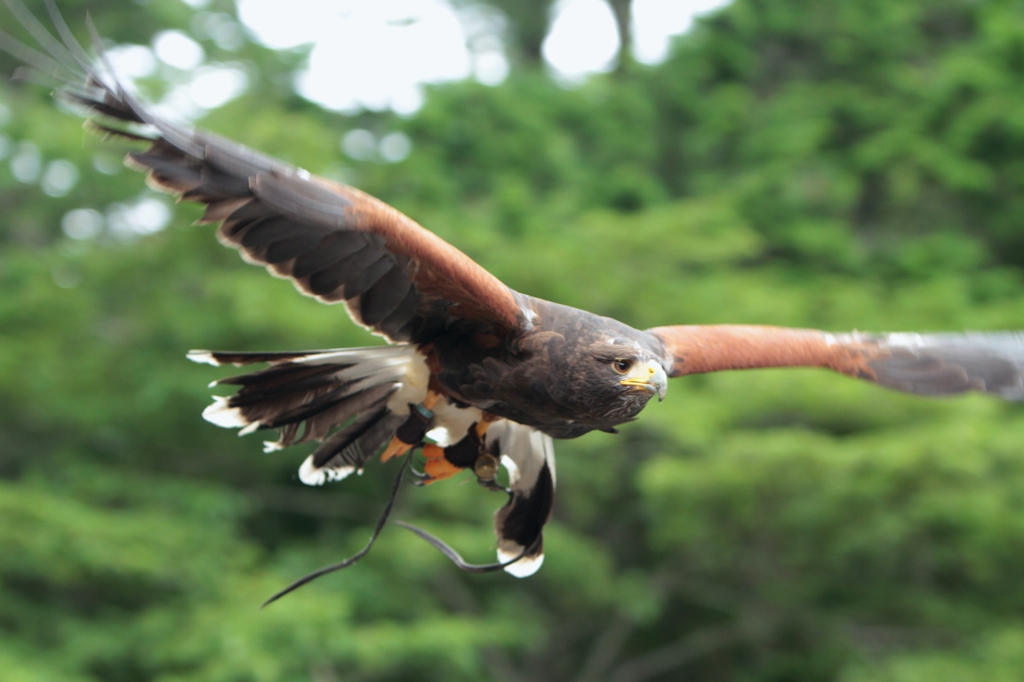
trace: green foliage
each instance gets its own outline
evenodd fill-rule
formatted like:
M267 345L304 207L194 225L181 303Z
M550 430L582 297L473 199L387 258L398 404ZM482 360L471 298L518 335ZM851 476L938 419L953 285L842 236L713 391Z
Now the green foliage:
M895 656L883 666L855 668L842 679L851 681L870 680L880 682L905 682L928 681L943 682L955 680L959 682L974 681L1009 682L1020 679L1020 672L1024 663L1024 637L1018 627L1010 627L993 633L985 637L965 655L952 654L939 651L917 654Z
M601 433L558 444L558 498L543 570L532 579L461 574L414 536L390 527L366 561L259 611L259 603L294 578L356 551L368 537L397 467L372 464L362 477L318 490L300 486L294 473L306 452L260 453L259 437L239 438L200 420L209 381L227 373L184 361L188 348L287 349L373 344L339 309L318 305L217 245L191 205L177 206L172 227L148 237L71 240L59 230L65 212L146 197L139 176L106 163L126 150L92 139L37 88L0 84L0 101L12 114L2 133L13 145L32 140L46 160L69 159L83 171L77 188L55 199L0 167L0 663L4 680L594 680L949 680L1018 680L1024 648L1024 411L980 397L931 402L817 371L768 371L687 377L617 437ZM379 195L447 239L518 290L620 318L634 325L728 322L874 330L1014 329L1024 327L1021 75L1024 71L1024 6L1016 2L738 0L677 41L671 59L565 90L528 68L494 88L467 82L431 87L424 109L406 120L384 113L332 115L298 99L287 84L301 53L275 54L248 44L232 55L251 64L251 90L201 122L223 134ZM493 557L489 516L503 501L464 478L402 493L395 516L425 525L479 563ZM181 3L89 3L101 31L119 41L145 43L157 29L188 28L192 12ZM336 141L353 128L409 134L414 153L398 164L344 158Z

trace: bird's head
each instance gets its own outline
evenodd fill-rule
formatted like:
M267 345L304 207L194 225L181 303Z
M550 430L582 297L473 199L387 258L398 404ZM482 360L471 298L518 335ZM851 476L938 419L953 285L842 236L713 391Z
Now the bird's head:
M660 361L654 357L615 358L611 364L612 369L618 376L618 383L623 389L626 395L630 395L638 393L645 394L647 399L654 395L658 396L659 401L663 400L667 391L667 374Z
M667 392L668 376L660 358L649 350L635 343L620 343L604 344L592 352L590 366L591 384L595 389L591 397L600 402L609 422L619 423L633 419L646 405L651 398L656 396L661 401Z

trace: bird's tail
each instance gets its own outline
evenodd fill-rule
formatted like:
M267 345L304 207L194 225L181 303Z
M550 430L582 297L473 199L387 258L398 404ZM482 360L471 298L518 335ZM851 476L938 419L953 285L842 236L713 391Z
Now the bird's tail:
M330 480L340 480L355 472L389 440L408 417L410 404L420 404L426 395L428 372L422 358L412 345L387 346L300 352L227 352L191 351L187 356L193 361L217 366L268 363L268 368L212 382L211 386L228 385L240 387L232 397L214 396L214 402L202 413L205 419L219 426L240 429L240 435L266 429L278 429L278 440L265 442L265 452L271 452L293 444L312 441L322 443L301 465L298 476L305 484L318 485Z
M509 501L495 513L494 526L498 541L497 550L498 562L505 563L520 558L505 567L505 571L517 577L526 577L538 571L544 559L542 530L552 514L555 489L555 472L554 449L551 437L527 426L503 419L489 428L486 434L485 449L493 456L499 459L509 474Z

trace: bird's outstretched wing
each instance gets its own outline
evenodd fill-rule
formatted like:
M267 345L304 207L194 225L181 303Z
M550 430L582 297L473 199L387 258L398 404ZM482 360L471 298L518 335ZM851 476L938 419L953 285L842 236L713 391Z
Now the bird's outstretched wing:
M950 395L971 391L991 393L1009 400L1024 400L1024 332L943 334L891 333L887 334L831 333L814 330L734 325L668 326L647 330L665 344L667 362L673 367L670 377L725 370L776 367L822 367L871 381L896 390L932 396Z
M102 74L86 56L51 1L46 4L61 40L56 40L18 0L6 0L13 12L46 53L30 48L0 30L0 47L46 77L63 82L57 96L89 110L93 128L106 135L150 142L147 150L128 154L127 164L147 173L150 186L207 206L201 222L219 223L219 241L238 250L247 261L265 266L273 275L290 279L302 292L328 303L344 302L353 320L394 342L424 342L455 320L465 320L499 333L512 333L526 323L513 291L457 249L380 200L353 188L324 179L211 133L166 121L152 113L121 86L108 67Z

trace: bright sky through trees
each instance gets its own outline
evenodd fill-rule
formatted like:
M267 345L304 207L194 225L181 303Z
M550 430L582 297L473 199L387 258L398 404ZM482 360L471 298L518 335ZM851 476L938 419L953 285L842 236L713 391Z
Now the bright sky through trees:
M412 113L422 104L419 84L463 78L472 75L484 83L498 84L509 71L503 55L485 40L483 49L469 51L463 25L452 6L443 0L385 0L369 3L358 0L292 0L287 13L281 14L278 0L238 0L239 16L246 27L268 46L281 49L314 42L308 69L299 75L297 85L303 96L330 108L343 110L391 108L400 113ZM552 30L543 53L555 73L571 81L611 67L619 47L611 12L601 0L564 0L556 6ZM652 63L664 58L671 35L688 30L693 16L727 3L723 0L636 0L634 10L635 53L640 61Z

